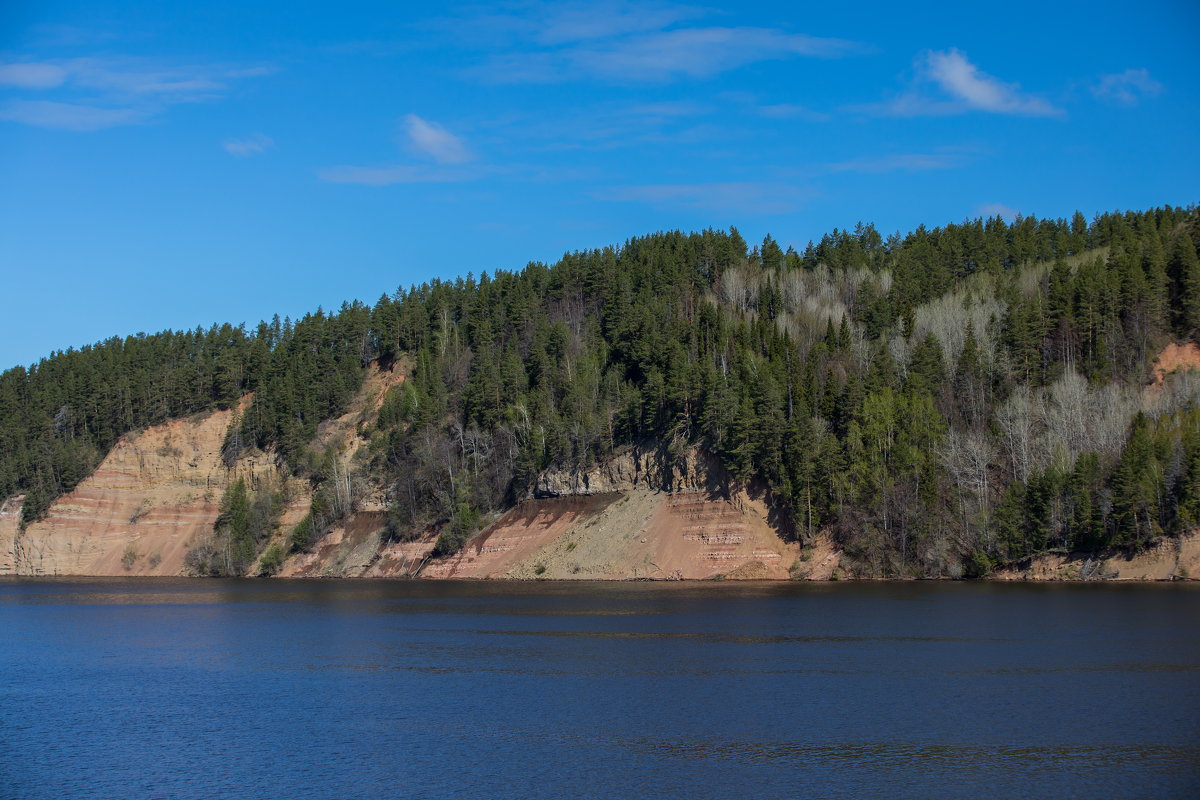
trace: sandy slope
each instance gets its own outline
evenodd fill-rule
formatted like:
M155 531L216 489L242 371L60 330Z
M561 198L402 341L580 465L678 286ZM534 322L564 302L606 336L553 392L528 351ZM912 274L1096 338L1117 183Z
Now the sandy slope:
M1178 538L1160 540L1140 553L1110 552L1098 554L1078 553L1063 554L1057 553L1043 554L998 571L991 578L1002 581L1025 580L1077 580L1086 570L1088 576L1113 580L1160 580L1200 578L1200 531L1194 531Z
M530 500L493 524L456 556L431 560L420 574L424 578L629 579L786 578L799 553L797 545L784 543L767 522L766 507L743 495L730 500L697 491L664 492L642 488L599 495Z
M234 410L228 409L170 422L122 437L92 475L72 491L54 502L45 518L21 532L17 528L20 498L7 501L0 531L0 564L19 574L105 575L179 575L186 553L196 538L209 533L218 513L221 494L239 474L254 486L284 481L271 457L260 454L246 458L230 469L222 463L219 451Z
M284 486L289 498L278 527L280 541L304 517L312 500L307 483L283 475L272 453L251 453L229 468L221 461L220 450L235 410L225 409L173 421L123 436L94 472L73 491L54 502L45 518L19 531L21 497L10 498L0 505L0 573L63 575L180 575L188 549L212 532L223 491L241 475L251 487ZM391 371L372 369L346 414L321 425L314 447L335 447L347 463L362 443L359 430L374 420L388 390L402 380L405 372L399 367ZM372 518L366 515L348 534L353 538ZM381 509L381 498L367 498L366 509ZM370 555L360 560L371 561L379 545L375 538ZM250 401L249 395L241 401L242 410ZM339 550L335 560L348 561Z

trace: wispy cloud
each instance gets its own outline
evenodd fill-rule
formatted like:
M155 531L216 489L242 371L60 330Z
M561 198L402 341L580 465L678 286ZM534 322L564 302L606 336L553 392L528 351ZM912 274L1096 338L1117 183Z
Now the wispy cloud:
M1005 82L982 71L956 48L943 51L927 51L917 58L917 79L913 89L888 102L859 108L864 111L892 116L929 116L957 114L973 111L1010 115L1041 117L1063 116L1063 111L1044 99L1024 92L1018 84ZM929 94L934 89L938 90L936 94Z
M149 115L148 110L133 108L110 108L91 105L45 101L15 100L0 108L0 119L11 121L33 126L80 132L92 131L144 121Z
M401 184L458 182L471 180L479 176L478 171L470 171L415 165L347 166L326 167L317 171L318 177L323 181L331 183L382 186Z
M128 18L117 21L100 22L93 20L86 26L80 26L60 24L43 24L33 26L29 31L30 36L29 45L37 48L54 48L94 46L109 43L118 39L127 41L131 39L146 38L146 34L132 30Z
M269 74L271 69L263 66L209 65L166 65L141 59L93 58L41 61L25 60L0 64L0 85L41 94L40 99L14 99L0 109L0 118L37 126L79 131L86 131L142 122L177 104L209 101L224 96L238 80Z
M787 102L768 102L758 93L742 91L730 91L719 94L719 98L741 107L743 113L768 119L781 120L801 120L813 122L825 122L831 119L831 115L799 104Z
M988 203L978 207L975 215L986 218L1001 217L1011 222L1020 213L1019 210L1000 203Z
M273 139L261 133L256 133L246 138L225 140L222 144L223 148L230 154L239 157L248 157L261 154L272 148L275 143Z
M848 172L868 174L876 174L896 171L915 172L953 168L959 166L965 161L961 154L951 153L908 153L887 155L880 157L866 157L828 164L827 169L831 172Z
M662 102L645 103L633 105L623 111L627 115L645 118L679 118L700 116L712 113L713 109L711 106L691 101L660 101Z
M764 28L742 27L695 27L625 36L582 43L548 52L516 52L496 56L473 72L487 82L506 83L554 82L586 78L619 83L664 83L683 78L703 79L753 63L799 57L833 58L849 54L862 49L855 43L840 39L821 38Z
M404 116L403 127L410 149L441 164L453 164L462 163L472 158L472 153L460 138L451 133L438 123L426 120L414 114Z
M610 3L566 3L550 7L538 26L535 35L538 41L545 44L557 44L598 39L659 30L687 20L706 15L704 10L690 6L641 4L614 2Z
M1162 92L1164 86L1151 77L1147 69L1129 69L1122 73L1102 75L1098 83L1091 87L1093 94L1102 100L1118 105L1128 107L1136 106L1143 98L1156 96Z
M802 57L835 58L865 51L864 45L843 39L818 37L769 27L703 25L696 21L715 12L693 6L647 3L609 2L605 3L521 4L504 10L440 21L442 31L453 34L456 43L490 52L483 62L467 70L474 78L491 83L547 83L586 79L619 84L666 83L682 79L703 79L753 63Z
M514 45L552 47L667 29L689 20L711 15L711 11L692 6L664 3L611 0L604 2L564 2L552 0L548 2L514 2L489 4L486 10L471 7L465 13L442 18L433 22L430 27L470 46L497 47L506 48Z
M949 95L961 101L973 109L996 113L1038 116L1053 116L1063 113L1043 99L1024 94L1018 85L1005 83L981 71L958 50L953 48L945 52L933 51L926 54L926 75Z
M408 114L400 121L403 134L400 144L417 155L435 162L436 166L425 164L388 164L368 166L341 165L319 169L316 174L320 180L332 183L384 186L402 184L458 182L472 180L494 170L465 164L475 157L463 140L438 123L424 119L414 114Z
M661 184L615 187L597 192L594 196L601 200L642 203L664 209L695 208L714 211L765 214L782 214L798 210L811 196L811 192L801 187L783 183L765 182L717 182L688 184Z
M64 83L69 73L65 68L55 64L31 62L18 62L6 64L0 64L0 86L6 86L24 89L44 89L56 87Z
M855 48L855 44L839 39L824 39L770 29L743 27L734 28L710 27L684 29L640 35L598 45L579 48L567 54L571 66L581 72L603 78L637 82L670 80L680 77L705 78L752 63L803 56L828 58L843 55Z
M560 110L555 114L515 112L490 120L487 124L490 135L502 138L510 147L538 153L583 150L607 150L648 145L668 145L675 149L682 145L728 138L729 129L704 121L719 110L718 105L686 100L665 100L633 103L586 103Z
M831 118L829 114L813 110L801 105L786 103L758 105L751 108L751 112L770 119L800 119L815 122L825 122Z

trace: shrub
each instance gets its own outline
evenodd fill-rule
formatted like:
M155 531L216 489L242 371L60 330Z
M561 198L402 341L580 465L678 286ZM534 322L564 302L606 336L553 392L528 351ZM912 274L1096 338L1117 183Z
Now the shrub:
M446 527L440 533L433 550L433 555L438 556L450 555L459 551L464 546L479 523L480 513L464 503L460 503L457 507L453 516Z
M285 558L285 553L283 547L278 543L272 543L263 554L259 562L259 576L271 576L276 574L281 567Z
M303 551L307 549L313 541L315 532L315 527L311 510L301 521L294 526L290 534L291 546L294 550Z

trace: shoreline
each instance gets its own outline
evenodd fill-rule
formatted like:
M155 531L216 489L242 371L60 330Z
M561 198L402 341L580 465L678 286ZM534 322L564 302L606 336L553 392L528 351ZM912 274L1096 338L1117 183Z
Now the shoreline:
M739 585L760 584L783 585L822 585L886 583L1019 584L1023 583L1108 585L1200 583L1200 578L1177 576L1157 578L1088 578L1018 578L996 577L968 578L936 577L847 577L825 580L756 578L745 579L717 577L705 578L546 578L466 577L434 578L395 576L212 576L180 575L63 574L33 575L5 572L0 574L0 580L20 580L105 579L137 581L185 580L198 582L213 581L279 582L362 582L438 584L443 583L549 584L564 585L594 583L617 584L722 584Z

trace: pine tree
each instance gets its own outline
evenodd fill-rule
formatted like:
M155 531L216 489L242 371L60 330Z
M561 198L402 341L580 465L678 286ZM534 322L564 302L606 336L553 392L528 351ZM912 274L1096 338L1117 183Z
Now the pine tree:
M1200 260L1191 237L1185 234L1176 237L1170 261L1170 273L1177 298L1176 309L1176 333L1185 338L1200 336Z

